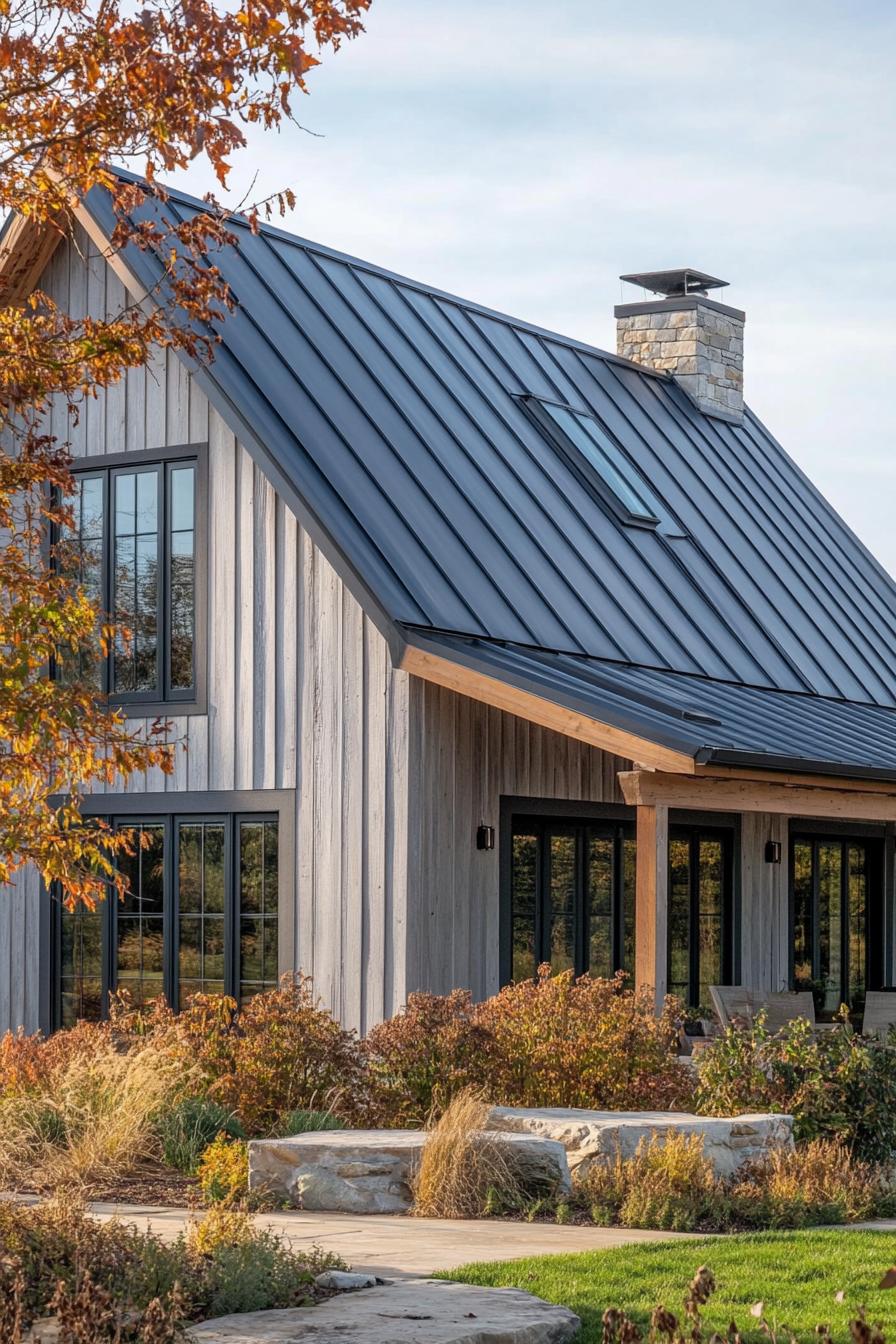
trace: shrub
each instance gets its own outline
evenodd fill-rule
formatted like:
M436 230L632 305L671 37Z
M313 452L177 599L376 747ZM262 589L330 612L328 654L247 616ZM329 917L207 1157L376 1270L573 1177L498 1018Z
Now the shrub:
M55 1312L74 1323L68 1338L87 1344L104 1344L120 1338L113 1332L120 1319L124 1324L120 1342L141 1340L161 1344L180 1337L171 1332L182 1322L233 1312L291 1307L314 1297L314 1276L326 1268L344 1267L339 1259L316 1251L295 1253L269 1233L256 1231L244 1215L213 1212L168 1246L154 1234L114 1222L100 1223L70 1204L54 1203L27 1208L0 1203L0 1325L7 1326L17 1315L22 1339L34 1320ZM17 1344L17 1337L10 1327L0 1333L5 1344ZM160 1332L163 1324L172 1329L168 1334ZM153 1322L156 1334L147 1331Z
M623 1226L681 1231L723 1229L728 1223L728 1201L725 1189L704 1153L702 1136L672 1133L662 1139L657 1136L641 1141L632 1158L618 1157L607 1165L594 1164L576 1181L575 1202L588 1209L595 1222L617 1222Z
M730 1191L733 1221L744 1229L793 1228L828 1223L839 1223L889 1215L894 1206L893 1187L878 1169L854 1157L841 1141L814 1140L791 1151L773 1150L767 1157L743 1167L733 1179Z
M767 1110L793 1114L795 1138L801 1142L819 1138L842 1139L860 1159L884 1162L896 1155L896 1071L892 1066L892 1052L874 1039L855 1034L845 1021L835 1028L814 1034L809 1023L799 1019L772 1036L760 1017L752 1026L732 1026L698 1058L697 1108L704 1114L734 1114L749 1110Z
M231 1138L244 1138L244 1131L235 1116L217 1103L206 1097L185 1097L174 1107L165 1111L158 1117L156 1129L161 1146L162 1159L169 1166L190 1175L194 1175L204 1151L221 1132Z
M393 1018L372 1028L363 1045L371 1076L377 1121L389 1127L420 1126L442 1111L459 1091L469 1086L485 1083L483 1064L489 1041L487 1030L479 1024L470 991L457 990L445 996L423 993L410 994L406 1007Z
M306 1133L339 1130L345 1128L344 1123L329 1111L308 1110L299 1108L292 1111L282 1118L275 1129L277 1137L286 1138Z
M524 1202L525 1194L510 1146L485 1133L491 1107L481 1092L469 1087L461 1092L448 1104L424 1145L419 1168L414 1177L414 1211L417 1215L441 1218L479 1218L488 1208L520 1205Z
M198 1173L200 1188L204 1198L211 1204L232 1205L246 1199L248 1195L248 1147L244 1141L230 1138L225 1134L220 1134L203 1152L198 1165Z
M541 966L537 980L513 984L477 1007L475 1021L487 1036L483 1065L490 1095L503 1104L532 1107L577 1107L612 1110L687 1109L692 1102L693 1082L691 1073L676 1057L678 1001L669 998L660 1017L655 1016L652 993L626 990L624 976L607 979L573 976L571 971L551 977L549 967Z

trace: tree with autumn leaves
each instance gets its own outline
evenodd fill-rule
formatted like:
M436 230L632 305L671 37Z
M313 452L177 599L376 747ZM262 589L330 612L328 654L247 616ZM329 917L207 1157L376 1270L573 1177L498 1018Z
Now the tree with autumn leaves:
M225 315L230 296L214 264L214 251L228 240L227 213L210 198L208 210L185 222L168 215L159 178L204 157L225 188L231 159L251 125L273 132L290 121L319 53L359 34L370 0L152 0L135 7L116 0L0 0L0 212L15 212L39 227L68 232L77 202L94 187L108 192L116 220L109 253L129 245L153 252L161 263L161 280L155 292L109 315L74 319L39 292L0 310L0 882L7 882L24 863L34 863L46 883L58 883L68 903L93 903L111 888L121 890L114 857L132 838L82 814L82 797L100 782L109 784L155 765L170 773L174 762L160 722L136 733L91 685L73 676L53 677L50 670L93 639L106 647L115 635L110 614L98 611L60 557L73 487L67 445L47 434L49 407L62 401L72 422L90 398L167 346L194 360L214 359L213 319ZM250 217L293 202L289 189L246 210ZM115 172L121 167L137 170L140 184Z

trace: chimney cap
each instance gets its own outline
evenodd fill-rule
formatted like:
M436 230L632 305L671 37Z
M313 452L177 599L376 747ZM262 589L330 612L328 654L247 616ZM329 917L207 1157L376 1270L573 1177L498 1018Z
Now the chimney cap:
M705 295L708 290L726 287L728 282L711 276L694 268L687 267L676 269L621 275L620 279L666 297L680 297L692 295Z

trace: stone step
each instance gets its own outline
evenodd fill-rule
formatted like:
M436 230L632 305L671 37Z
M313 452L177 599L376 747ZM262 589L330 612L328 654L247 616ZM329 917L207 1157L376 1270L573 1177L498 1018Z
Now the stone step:
M705 1155L711 1160L718 1176L730 1175L746 1162L760 1157L772 1149L793 1149L793 1117L779 1114L748 1114L727 1118L705 1117L675 1112L615 1112L578 1109L494 1107L490 1113L489 1124L491 1129L555 1140L564 1146L570 1170L582 1176L594 1162L607 1162L619 1155L629 1157L634 1154L640 1142L655 1135L661 1140L671 1133L703 1136Z
M286 1198L296 1207L314 1211L379 1214L408 1212L412 1202L411 1181L428 1135L420 1130L348 1130L304 1133L290 1138L254 1140L249 1143L249 1190L263 1190ZM488 1132L488 1138L513 1146L515 1165L528 1188L567 1194L571 1186L565 1145L551 1137L501 1128L501 1132Z
M316 1306L227 1316L190 1327L186 1336L196 1344L298 1344L306 1340L315 1344L564 1344L577 1336L582 1322L566 1307L547 1303L522 1290L485 1288L438 1280L408 1280L360 1292L336 1296Z

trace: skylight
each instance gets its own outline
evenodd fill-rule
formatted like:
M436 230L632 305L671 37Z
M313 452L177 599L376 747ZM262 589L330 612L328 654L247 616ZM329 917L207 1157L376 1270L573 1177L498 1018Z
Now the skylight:
M681 527L674 519L627 455L595 418L568 406L527 396L524 403L543 429L547 431L573 466L591 482L624 522L640 526L653 527L671 536L684 535Z

